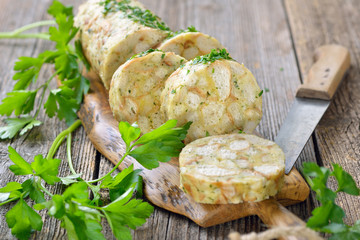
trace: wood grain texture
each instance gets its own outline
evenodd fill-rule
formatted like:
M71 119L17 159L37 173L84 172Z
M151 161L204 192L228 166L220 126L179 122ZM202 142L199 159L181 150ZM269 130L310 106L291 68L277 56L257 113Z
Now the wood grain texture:
M351 56L351 66L346 76L334 97L329 108L320 122L315 132L316 139L319 157L319 163L330 168L332 163L336 163L340 165L353 176L358 185L360 181L359 170L360 172L360 128L359 124L360 114L360 97L359 93L360 85L360 73L359 69L360 65L360 24L358 20L360 17L360 2L348 0L344 1L322 1L318 0L312 1L285 0L285 5L288 15L302 78L305 78L308 71L313 60L311 53L318 47L325 44L339 44L348 48ZM355 197L343 194L341 194L337 204L344 208L347 216L345 222L352 225L356 220L360 218L360 212L355 210L360 208L360 197ZM330 184L331 188L336 188L336 184L334 180Z
M319 156L327 166L332 162L338 162L360 182L359 163L360 150L359 145L359 112L360 101L357 93L360 89L359 76L360 48L360 27L359 23L360 3L355 0L326 0L321 1L277 0L205 0L201 1L191 0L139 0L159 15L175 30L193 25L200 30L217 38L227 47L233 57L247 66L255 75L261 88L268 88L269 92L264 92L264 115L258 131L266 137L273 140L290 106L301 77L309 70L315 48L326 43L339 43L349 48L352 59L352 66L333 103L316 132ZM145 225L134 231L134 239L225 239L231 231L238 231L242 233L254 231L258 232L266 229L257 216L247 217L212 227L202 228L183 216L156 207L154 212ZM66 126L55 119L46 119L42 111L40 120L44 120L44 126L33 130L29 134L11 141L0 141L0 158L1 188L8 181L17 179L7 170L10 163L7 156L7 148L10 144L30 159L37 153L45 154L56 135ZM0 31L7 31L35 21L49 18L46 11L52 0L0 0ZM52 45L42 40L0 40L0 48L2 55L0 67L0 99L4 98L7 92L11 90L14 83L11 78L14 73L12 69L16 58L23 55L34 56ZM74 143L74 156L78 171L86 172L86 177L92 178L91 171L95 176L105 174L111 166L110 162L98 154L87 139L83 130L78 130L76 135L79 140ZM360 208L360 199L352 197L342 196L339 203L345 210L348 216L347 223L352 223L360 217L359 212L354 210ZM50 221L42 231L33 237L37 239L66 239L65 231L60 228L58 222ZM317 203L312 196L305 202L287 208L304 220L310 216L310 212ZM316 161L313 140L309 142L295 166L300 167L302 161ZM13 239L3 216L10 207L0 207L0 221L1 239ZM67 0L61 2L77 6L84 1ZM51 74L49 69L41 75L40 79L46 79ZM109 228L105 228L106 239L113 239ZM65 162L62 166L62 175L68 169ZM57 192L61 188L55 187L52 191ZM47 30L43 28L33 32ZM59 151L64 152L64 147Z

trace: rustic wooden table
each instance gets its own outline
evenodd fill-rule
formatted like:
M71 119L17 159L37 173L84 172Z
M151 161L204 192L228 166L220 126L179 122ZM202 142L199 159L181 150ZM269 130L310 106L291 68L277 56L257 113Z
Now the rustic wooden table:
M268 139L274 139L292 103L295 91L312 63L313 52L318 46L329 43L343 44L351 51L351 67L329 108L303 152L295 167L299 167L303 161L313 161L329 167L332 163L339 163L360 183L360 90L360 1L352 0L262 0L199 0L139 0L163 19L173 29L178 29L193 25L201 31L213 36L226 46L232 57L245 64L254 74L261 88L268 88L269 92L264 93L263 103L264 115L258 130ZM148 219L147 223L133 232L134 239L225 239L231 231L248 232L265 230L265 227L257 217L252 216L208 228L202 228L186 218L156 207L153 215ZM67 126L54 118L49 120L42 111L40 117L44 124L29 133L10 141L0 141L0 187L5 186L6 182L18 180L8 169L10 163L7 153L8 145L14 147L21 155L30 160L37 154L46 154L53 140ZM14 84L12 80L14 63L19 56L35 56L42 51L54 47L45 40L28 40L0 40L1 59L0 70L0 99L4 98ZM29 23L50 18L46 11L52 0L0 0L0 31L9 31ZM75 169L88 179L97 178L111 168L111 163L95 150L82 128L75 132L73 147ZM33 239L66 239L66 233L55 219L46 218L46 213L42 212L44 223L43 230L34 234ZM360 218L360 198L341 195L338 204L345 209L347 216L346 223L351 224ZM317 203L312 193L308 200L288 208L305 221ZM11 205L0 207L0 239L15 239L8 228L4 215ZM114 239L108 226L103 229L106 239ZM67 163L63 162L61 166L61 175L69 174ZM65 159L65 147L61 146L56 158ZM83 1L65 0L66 4L74 5L75 9ZM50 76L51 68L41 73L40 79ZM51 187L52 193L60 193L61 186ZM41 27L33 32L47 30Z

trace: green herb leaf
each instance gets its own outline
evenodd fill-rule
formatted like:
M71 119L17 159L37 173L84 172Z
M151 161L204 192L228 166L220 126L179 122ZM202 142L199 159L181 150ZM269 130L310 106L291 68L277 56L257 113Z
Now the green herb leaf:
M80 172L79 174L69 175L65 177L60 177L60 179L64 185L69 185L78 181L76 180L80 177L81 177L82 174Z
M78 182L80 183L75 183L73 184L64 191L63 196L64 200L69 200L73 199L82 200L88 200L88 195L87 186L85 182Z
M19 91L15 91L7 93L8 97L3 99L1 104L0 107L0 115L5 115L10 116L13 111L15 115L18 116L21 114L26 114L30 112L33 108L36 95L37 91L36 90L32 91L28 91L20 90Z
M134 145L142 144L146 144L150 142L151 141L168 141L171 143L175 143L176 145L180 142L185 139L187 132L188 128L189 129L192 122L187 122L184 126L176 128L177 122L177 120L168 120L167 122L162 125L158 128L152 131L145 134L138 139Z
M147 55L153 52L162 52L164 51L157 49L153 49L151 48L138 54L133 55L130 59L132 59L142 57Z
M140 177L141 170L133 170L133 164L126 168L124 169L114 177L110 176L103 180L101 184L101 188L107 188L111 191L109 191L110 201L114 201L123 194L130 188L132 187L135 182L136 197L138 198L142 197L143 193L142 191L143 185L143 180L141 176Z
M151 169L159 166L159 162L165 162L170 161L171 157L177 157L184 146L183 141L192 122L189 122L182 127L176 129L177 120L170 120L158 128L150 132L145 134L138 139L133 145L142 145L134 149L128 154L133 157L141 164L146 168Z
M333 164L334 170L332 174L335 177L338 182L338 187L337 192L343 191L349 194L358 196L359 194L359 189L356 184L354 180L351 175L346 172L342 169L342 167L337 164Z
M335 203L337 192L343 191L354 195L358 195L359 191L352 177L347 173L337 164L333 164L334 170L333 172L324 167L320 167L314 163L304 163L302 171L311 188L316 192L316 198L320 201L322 205L314 209L312 213L313 215L307 223L307 226L319 231L334 234L329 239L357 239L360 235L360 221L358 225L354 224L354 227L350 227L344 224L343 219L345 217L345 213L343 209ZM338 182L338 190L335 192L326 187L327 181L329 176L335 176Z
M52 4L48 9L47 12L54 17L54 18L60 14L65 14L67 16L71 16L73 11L73 7L71 6L67 7L65 6L60 2L56 0L54 0Z
M22 185L20 183L16 182L8 182L6 186L2 188L0 188L0 193L7 193L15 191L20 190L22 189Z
M20 199L16 205L10 210L9 210L5 216L9 227L13 235L14 235L19 239L28 239L31 233L35 230L40 231L43 224L41 216L37 213L30 207L27 204L23 199Z
M133 157L143 166L148 169L151 169L156 168L159 166L159 162L167 162L171 160L171 157L175 157L179 155L179 151L176 149L181 149L184 145L179 144L179 148L174 148L167 146L160 142L149 142L149 143L142 145L135 149L131 151L129 155Z
M8 150L10 160L16 165L12 165L8 168L16 175L26 175L33 174L33 172L30 164L23 159L16 151L15 149L10 146L9 145Z
M198 32L198 30L193 26L188 27L187 29L181 30L174 32L170 32L167 38L167 39L172 38L178 35L183 33L194 32Z
M78 57L82 62L88 71L90 70L91 66L90 64L84 55L81 41L80 40L76 40L75 43L75 50Z
M67 230L68 238L71 239L82 239L105 240L104 236L101 233L102 228L100 223L101 215L99 211L88 206L89 201L88 197L87 186L85 182L78 182L80 183L75 183L66 189L62 196L58 195L53 196L52 200L44 203L35 205L36 210L45 208L49 209L49 214L62 221L62 226Z
M42 57L37 57L37 58L22 56L24 57L19 57L19 60L15 63L14 70L18 72L13 76L13 80L17 80L17 82L14 87L12 91L20 90L24 90L29 86L31 82L35 82L38 76L40 70L44 62Z
M44 156L40 155L36 155L38 156L35 156L34 160L31 164L32 169L36 172L35 176L39 176L43 179L49 184L52 185L56 182L60 182L60 178L57 177L59 165L60 165L61 161L60 159L47 159L42 157Z
M46 108L46 114L51 118L55 115L58 110L58 106L57 108L55 93L54 95L51 91L50 93L47 101L44 105L45 110Z
M141 132L140 128L131 126L128 122L120 122L119 125L119 131L124 142L126 143L127 149L130 147L131 142L139 138Z
M114 234L117 239L131 239L131 235L130 231L127 227L134 229L138 226L140 226L146 222L146 218L150 216L153 211L153 207L149 204L140 200L134 199L130 200L131 197L135 188L135 184L133 184L133 187L128 189L128 190L114 201L106 206L102 208L107 220L109 223Z
M194 65L197 64L205 64L214 62L214 61L223 59L228 60L235 60L233 59L232 59L226 49L212 49L210 53L206 55L200 56L197 57L190 62L190 64Z
M145 26L152 28L159 29L165 31L170 31L169 27L167 27L165 23L161 21L161 20L158 16L154 14L149 10L144 10L139 7L135 6L132 6L130 1L126 0L119 1L113 0L106 0L99 3L100 5L104 6L104 9L103 13L105 16L110 13L119 11L123 12L125 16L135 22L137 22Z
M10 139L14 137L17 133L21 131L21 132L23 135L25 130L20 131L22 130L21 129L28 125L32 122L34 121L32 117L23 117L21 118L9 118L4 120L7 125L7 126L0 127L0 139L5 139L9 138ZM29 128L27 129L30 129L30 125ZM37 124L37 122L34 123Z
M69 88L65 86L60 87L62 88L56 90L52 92L55 97L56 102L58 106L57 108L56 106L57 115L60 120L65 119L67 125L71 125L77 118L76 112L79 107L79 105L76 100L76 99L71 98L74 94L74 92ZM51 114L52 112L55 108L54 107L54 103L50 104L49 102L48 108L49 106Z
M36 203L40 203L45 202L44 194L39 186L37 182L34 181L34 178L30 178L21 184L22 187L24 191L25 192L29 193L30 198L36 202Z
M58 219L62 218L65 214L65 203L63 197L60 195L54 195L50 201L44 202L34 205L34 209L39 210L45 209L45 208L49 209L48 215L53 216Z
M10 199L16 200L19 199L22 191L22 187L20 183L14 182L8 182L6 186L2 188L0 188L0 205L1 207L1 203L6 201Z
M258 95L258 97L261 97L264 91L262 89Z
M20 132L20 136L24 134L28 131L32 129L33 127L38 126L42 124L42 122L34 119L33 119L28 123L27 124L24 128L23 126L23 128Z

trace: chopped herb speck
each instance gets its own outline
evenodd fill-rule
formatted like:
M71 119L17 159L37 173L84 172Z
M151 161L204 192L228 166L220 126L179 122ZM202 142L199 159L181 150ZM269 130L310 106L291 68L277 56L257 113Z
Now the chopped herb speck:
M261 97L263 93L263 91L262 89L258 95L258 97Z

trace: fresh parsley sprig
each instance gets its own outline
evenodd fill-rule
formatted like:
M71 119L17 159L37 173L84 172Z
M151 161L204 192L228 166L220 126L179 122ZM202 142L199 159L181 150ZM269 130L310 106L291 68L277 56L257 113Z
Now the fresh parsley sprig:
M152 28L159 29L165 31L171 31L169 27L156 15L154 14L149 10L144 10L137 6L132 6L130 0L123 0L119 1L113 0L106 0L99 3L102 6L104 6L103 14L106 15L109 13L113 12L117 12L119 11L123 12L125 16L135 22L137 22L145 26Z
M122 158L110 172L104 176L96 180L88 181L88 183L94 183L105 179L120 166L125 157L130 156L134 157L144 168L151 169L158 167L160 162L166 162L170 161L172 157L177 157L180 153L181 149L185 146L183 142L186 136L188 129L190 128L191 122L186 123L183 127L176 127L177 123L177 120L168 120L168 121L156 129L143 135L140 137L141 130L137 126L133 126L126 122L119 122L119 131L126 145L126 151Z
M196 32L200 32L193 26L191 26L186 29L182 29L178 31L174 32L170 32L167 38L168 39L176 36L183 33Z
M15 64L14 69L17 73L12 77L16 82L12 92L7 93L7 97L3 99L0 108L0 115L5 115L9 116L13 113L18 118L9 118L5 120L6 126L0 128L0 139L13 138L18 133L22 135L35 126L39 126L42 123L36 119L42 106L49 117L57 116L60 120L64 119L69 126L77 119L76 113L80 106L84 94L86 94L89 88L89 81L81 75L83 63L89 70L89 65L82 53L81 43L77 40L74 46L70 43L79 29L73 26L74 18L72 11L72 7L66 7L56 0L48 9L48 13L54 17L57 27L53 26L49 27L48 37L40 36L42 38L47 38L56 43L55 50L48 50L41 53L36 57L20 57ZM43 67L48 64L52 64L56 72L39 87L33 90L29 90L29 86L37 81L39 74ZM50 83L55 80L56 75L60 82L60 87L54 89L50 89ZM45 25L45 21L43 24L35 24L21 28L14 33L19 34L23 31L35 26ZM34 111L35 101L39 107ZM47 23L52 25L53 21ZM30 116L31 112L35 112Z
M206 55L200 56L197 57L190 62L190 64L194 65L197 64L205 64L214 62L214 61L223 59L228 60L235 60L233 59L232 59L226 49L212 49L210 53Z
M138 54L133 55L130 59L132 59L142 57L147 55L153 52L163 52L164 54L166 53L159 49L153 49L151 48Z
M352 226L344 224L343 219L345 216L343 209L334 202L339 192L344 192L348 194L358 196L360 191L352 177L352 176L342 169L342 167L337 164L333 164L333 171L331 171L327 168L319 167L316 163L308 162L303 164L302 172L311 189L316 192L316 197L322 205L316 208L312 211L312 217L307 221L307 226L314 229L314 230L326 233L331 233L332 235L329 239L360 239L360 219ZM338 184L337 190L335 191L327 187L327 182L330 176L335 178Z
M28 177L23 183L10 182L4 187L0 189L0 206L12 202L18 202L6 214L6 220L14 235L20 239L28 239L33 231L41 231L43 223L42 218L35 210L47 209L50 216L60 220L68 235L68 239L105 239L101 232L102 228L101 219L105 218L110 225L114 234L117 239L132 239L130 230L142 225L155 209L148 203L141 200L143 184L139 169L135 170L132 164L115 176L111 176L126 156L132 156L142 165L149 169L159 166L159 162L169 161L173 157L178 156L184 145L182 141L186 135L191 123L187 123L182 127L176 127L177 121L172 119L153 131L140 136L140 129L125 122L120 122L119 129L122 138L126 145L126 153L115 167L103 177L95 180L86 181L81 178L81 174L77 173L72 165L71 154L71 133L81 125L80 120L76 120L70 127L59 134L54 141L46 157L38 154L30 164L18 154L11 146L8 150L10 159L14 164L9 167L14 174ZM53 158L57 150L67 136L67 153L69 165L72 175L62 177L58 176L61 160ZM51 185L61 183L68 186L63 193L54 195L45 187L44 183ZM110 203L106 205L100 199L100 190L109 191ZM32 209L25 200L29 197L36 203ZM89 198L88 188L93 192L93 199ZM92 184L102 181L98 186Z

